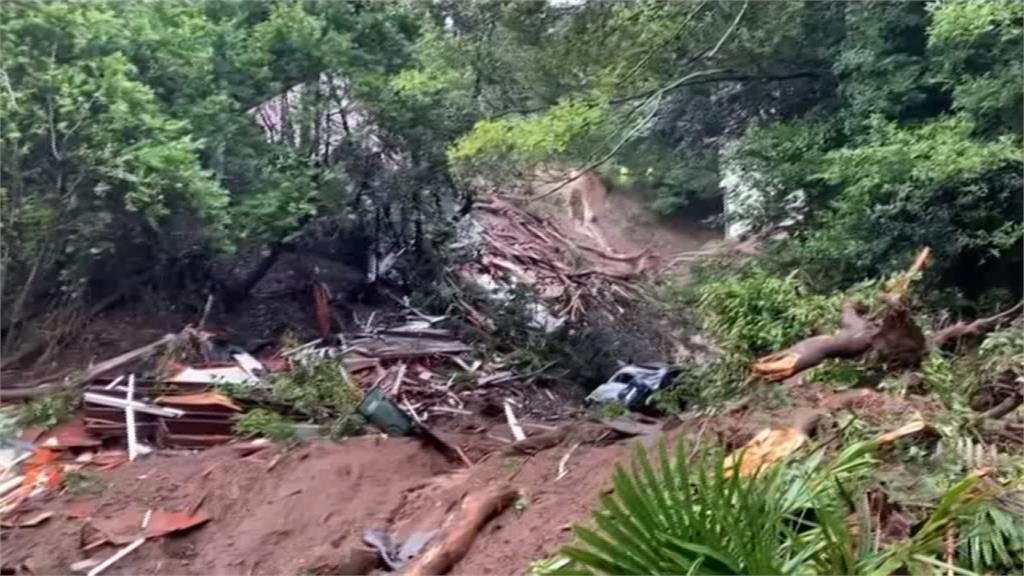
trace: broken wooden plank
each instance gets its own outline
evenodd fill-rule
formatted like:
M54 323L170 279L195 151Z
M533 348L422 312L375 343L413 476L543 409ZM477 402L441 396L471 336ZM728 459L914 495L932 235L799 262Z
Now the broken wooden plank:
M88 576L97 576L105 570L141 546L146 540L145 538L139 538L123 548L96 567L89 571Z
M517 442L526 440L527 436L520 425L512 409L511 403L507 399L504 403L504 409L507 421L514 438Z
M456 354L469 352L473 349L466 344L457 340L428 337L396 336L392 335L382 336L354 340L349 344L358 350L363 356L380 359L397 359L446 354Z
M558 473L554 481L560 480L568 474L567 464L573 453L578 449L581 444L580 442L575 442L560 460L558 466Z
M154 401L158 404L176 406L188 406L224 408L234 412L243 412L242 408L226 396L217 392L205 392L201 393L182 395L165 395L157 397Z
M153 353L162 347L171 344L179 337L175 334L167 334L161 338L144 346L137 348L102 362L88 369L82 380L87 382L103 374L145 357Z
M248 375L254 379L258 379L258 375L266 370L263 364L253 356L245 352L242 352L231 355L236 362Z
M182 416L186 413L178 409L161 407L152 405L135 400L131 401L133 410L144 413L169 418L177 418ZM92 392L86 392L84 395L84 402L115 408L125 408L127 402L123 399Z
M513 443L502 450L507 454L524 454L531 455L557 446L565 440L569 430L569 426L564 426Z
M214 368L197 368L187 367L165 381L172 383L206 384L213 385L225 383L248 385L250 386L259 384L259 380L246 369L240 366L229 366Z
M135 412L132 405L135 388L135 374L130 374L128 378L128 390L126 394L125 408L125 416L127 443L129 461L134 461L137 457L139 453L139 449L137 435L137 430L135 426Z

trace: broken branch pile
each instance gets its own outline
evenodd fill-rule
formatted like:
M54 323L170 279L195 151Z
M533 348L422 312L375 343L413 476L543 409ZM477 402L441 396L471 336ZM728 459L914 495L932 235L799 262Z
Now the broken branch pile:
M464 267L460 272L464 279L492 293L503 286L524 286L533 290L551 309L551 314L561 322L566 318L577 321L592 307L602 307L621 314L624 310L618 303L631 301L642 295L629 281L642 276L646 270L649 258L646 250L633 255L622 255L591 245L584 239L573 239L571 233L562 230L554 224L496 195L477 203L474 218L482 227L481 235L485 252L479 261Z

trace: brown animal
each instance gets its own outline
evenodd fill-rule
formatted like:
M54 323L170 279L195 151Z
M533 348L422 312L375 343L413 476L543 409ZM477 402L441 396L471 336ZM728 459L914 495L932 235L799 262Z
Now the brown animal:
M607 194L607 190L601 179L592 172L588 171L579 176L579 171L573 171L572 176L576 178L565 187L565 196L569 209L570 217L584 224L589 224L595 222L599 215L603 214Z

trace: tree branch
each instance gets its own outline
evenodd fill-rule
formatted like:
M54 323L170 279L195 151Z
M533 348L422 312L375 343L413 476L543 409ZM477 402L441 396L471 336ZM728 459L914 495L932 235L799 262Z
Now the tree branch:
M1024 300L1006 311L995 315L970 322L958 322L939 331L932 335L931 342L933 347L939 349L956 342L961 338L966 336L983 334L993 329L1004 319L1014 315L1024 309Z
M623 85L626 81L634 75L645 65L650 61L654 54L665 47L664 42L648 51L646 55L632 68L621 78L615 83L619 86ZM685 28L693 19L707 4L709 0L703 0L683 21L678 28L672 35L669 40L674 40L682 33ZM684 64L684 67L697 60L705 54L707 50L702 50L688 62Z
M919 254L911 267L897 286L885 296L882 307L869 316L863 305L848 303L843 306L840 329L836 334L811 337L800 341L786 349L758 359L750 368L753 374L771 381L780 381L796 375L830 358L854 358L873 350L886 360L901 363L915 363L926 348L924 338L905 305L905 296L911 280L926 264L931 250L926 246Z
M709 59L715 56L719 50L724 44L727 38L731 35L746 12L749 6L750 0L747 0L744 4L737 16L730 26L720 39L711 52L703 58Z

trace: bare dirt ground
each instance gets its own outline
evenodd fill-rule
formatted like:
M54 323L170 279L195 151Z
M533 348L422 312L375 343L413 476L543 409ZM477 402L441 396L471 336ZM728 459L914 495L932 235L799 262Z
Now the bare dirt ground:
M129 511L143 513L149 509L183 511L193 508L212 517L208 523L185 534L150 541L110 569L111 574L229 574L364 573L377 566L372 553L367 561L360 535L365 528L387 528L400 536L417 527L437 527L447 510L465 491L509 479L521 492L520 503L490 523L455 572L467 574L523 573L529 562L554 552L568 536L567 524L586 515L592 501L608 479L607 470L622 452L623 446L579 446L568 465L568 475L555 482L564 446L529 456L506 456L495 453L470 469L455 467L433 450L412 439L373 437L352 438L339 442L317 442L291 449L276 447L243 457L230 445L193 454L153 455L102 474L101 494L90 495L63 494L40 504L38 510L56 512L54 517L37 527L3 530L3 567L37 575L67 573L71 564L91 557L106 558L117 548L107 545L83 552L82 545L96 539L91 519L111 518Z
M626 464L637 438L615 439L600 423L576 422L562 443L532 455L507 454L498 438L509 434L503 420L476 420L477 434L449 433L477 463L469 469L452 463L415 439L364 436L337 442L318 441L292 448L276 446L246 455L230 445L195 453L159 453L99 474L102 481L92 495L69 490L34 504L38 511L53 511L55 516L38 526L3 530L4 573L43 574L67 573L74 562L110 556L117 548L109 544L82 550L98 538L93 522L148 510L197 511L211 516L207 523L186 533L151 540L108 570L110 574L345 574L380 571L375 555L362 542L363 529L384 528L401 539L415 530L436 528L465 493L506 481L520 492L516 503L485 526L465 557L454 567L453 574L527 574L531 562L551 556L572 539L571 524L586 521L599 496L611 490L611 473L617 463ZM826 416L815 432L821 439L835 433L837 425L829 416L851 409L869 423L918 410L928 411L929 402L923 399L902 400L869 390L836 392L810 387L784 388L784 402L777 408L753 407L718 416L665 420L663 428L673 430L640 437L639 441L651 447L663 436L670 444L685 436L692 443L739 447L764 426L789 423L799 411L822 410ZM562 457L576 444L562 479L557 478Z
M654 255L666 260L679 253L698 250L709 242L721 239L722 234L682 215L668 217L657 214L648 207L648 201L638 192L615 188L607 195L604 212L605 216L594 223L608 244L624 253L646 248Z

